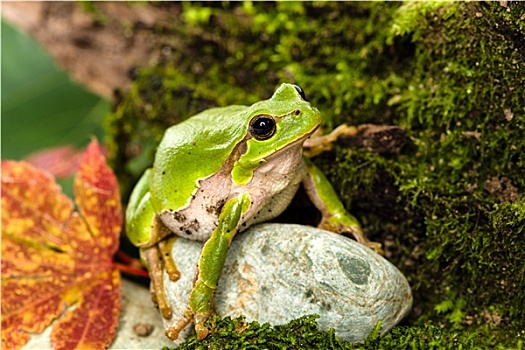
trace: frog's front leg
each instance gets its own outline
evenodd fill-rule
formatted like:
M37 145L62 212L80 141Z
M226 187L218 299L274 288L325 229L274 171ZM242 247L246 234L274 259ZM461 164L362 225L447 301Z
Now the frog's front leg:
M208 335L209 331L203 324L209 317L213 310L213 296L221 275L222 270L227 256L227 252L231 241L238 230L241 220L242 215L248 210L251 201L248 193L244 193L232 199L225 203L219 216L218 226L204 245L199 259L196 276L194 282L193 288L190 293L188 309L179 321L172 327L166 330L166 335L173 340L177 339L180 332L193 320L195 324L195 329L199 340L204 339Z
M333 188L322 172L307 158L303 156L307 170L307 174L303 181L303 185L309 197L315 205L317 209L321 211L322 217L318 227L327 230L338 233L347 233L352 235L358 242L367 246L380 254L383 254L380 243L369 241L364 235L356 218L347 212L338 197Z

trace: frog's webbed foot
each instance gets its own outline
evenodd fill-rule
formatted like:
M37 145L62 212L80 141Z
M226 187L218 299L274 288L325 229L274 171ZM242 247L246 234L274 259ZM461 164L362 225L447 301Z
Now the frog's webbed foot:
M382 244L378 242L374 242L369 240L364 236L359 236L363 239L360 240L356 239L358 242L366 246L374 251L380 255L384 256L384 252L382 248Z
M165 334L169 339L173 341L177 340L181 331L184 330L193 319L193 315L191 311L192 310L188 308L188 309L181 318L177 321L175 325L171 327L169 327L165 330Z
M318 227L325 230L341 234L346 234L350 235L359 243L364 245L373 250L380 255L384 255L382 248L382 244L378 242L374 242L367 239L356 220L348 214L344 213L342 216L338 215L324 215Z
M201 274L197 273L193 288L190 293L189 302L189 306L177 322L172 326L166 329L165 335L172 340L177 340L181 332L187 327L190 322L194 322L194 327L198 341L202 340L212 331L204 324L214 312L213 309L213 298L215 287L209 287L201 278Z
M197 337L199 341L204 339L210 333L210 329L207 328L204 324L206 321L210 316L210 314L198 314L196 315L195 316L195 329Z
M211 330L203 324L210 318L210 314L202 313L198 314L194 314L190 307L189 307L182 317L177 321L175 325L166 329L165 334L169 339L173 341L177 340L181 332L187 327L190 322L194 321L194 327L196 334L198 340L200 341L207 337Z

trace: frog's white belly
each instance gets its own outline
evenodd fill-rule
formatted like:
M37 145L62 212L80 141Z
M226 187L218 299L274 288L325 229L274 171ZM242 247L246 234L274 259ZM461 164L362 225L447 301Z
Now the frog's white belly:
M204 241L208 239L218 225L218 220L222 207L226 201L248 191L252 203L247 212L243 215L239 224L239 231L243 231L253 224L269 220L281 214L291 202L306 172L304 163L302 159L301 150L302 145L298 145L275 155L255 170L253 177L248 184L241 186L234 184L231 179L231 167L225 167L209 178L201 181L200 186L191 201L188 207L176 212L162 212L160 216L164 224L173 232L179 236L194 240Z

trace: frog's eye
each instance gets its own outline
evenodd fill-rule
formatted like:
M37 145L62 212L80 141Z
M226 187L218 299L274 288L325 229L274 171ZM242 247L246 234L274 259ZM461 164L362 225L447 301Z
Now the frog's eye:
M264 114L259 115L255 115L250 122L249 128L249 132L255 139L260 140L264 140L268 139L274 135L276 129L276 125L275 121L272 116Z
M300 95L302 99L306 101L305 93L304 92L302 88L301 88L297 85L292 84L292 85L299 94Z

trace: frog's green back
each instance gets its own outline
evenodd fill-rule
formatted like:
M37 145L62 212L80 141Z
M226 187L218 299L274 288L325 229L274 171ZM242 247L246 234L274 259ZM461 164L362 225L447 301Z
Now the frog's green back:
M186 206L198 185L198 181L206 178L216 173L222 166L237 144L244 138L249 120L243 121L242 113L249 107L245 106L230 106L226 107L210 109L200 113L181 123L171 127L166 132L159 146L154 163L150 188L154 207L158 213L163 209L178 210Z
M305 138L315 130L321 121L320 112L306 101L301 89L291 84L282 84L268 100L260 101L250 106L231 106L206 110L167 130L157 150L150 182L150 194L155 211L159 213L164 210L180 210L190 203L192 196L199 185L199 181L208 178L218 171L235 148L248 134L250 120L257 115L271 115L277 118L274 137L260 140L251 136L247 142L246 151L237 162L237 183L243 184L249 180L255 168L263 162L265 158L301 138Z

